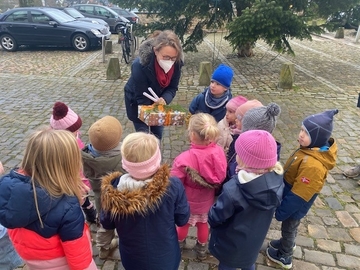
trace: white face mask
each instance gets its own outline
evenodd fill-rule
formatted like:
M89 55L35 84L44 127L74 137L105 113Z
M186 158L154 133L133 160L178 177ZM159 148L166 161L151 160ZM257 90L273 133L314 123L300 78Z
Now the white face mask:
M168 73L172 66L174 65L175 61L169 60L159 60L158 62L160 66L164 71L166 73Z

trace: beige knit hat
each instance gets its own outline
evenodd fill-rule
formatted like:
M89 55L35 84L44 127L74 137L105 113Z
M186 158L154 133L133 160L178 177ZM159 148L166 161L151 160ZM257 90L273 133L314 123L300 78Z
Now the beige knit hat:
M116 147L120 142L122 134L122 128L121 124L115 117L109 116L105 116L92 124L88 132L90 142L95 150L102 151L107 151L112 149Z

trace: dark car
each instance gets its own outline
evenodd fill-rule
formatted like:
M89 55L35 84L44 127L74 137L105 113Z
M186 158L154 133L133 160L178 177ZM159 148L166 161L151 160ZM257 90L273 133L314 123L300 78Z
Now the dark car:
M61 11L57 9L45 7L29 7L25 8L17 8L9 10L2 14L0 21L0 42L3 49L7 51L15 51L21 45L48 46L71 46L80 51L85 51L96 46L100 46L103 38L109 38L111 34L108 29L104 26L86 22L78 21Z
M132 24L138 23L139 19L139 17L134 13L130 11L123 9L122 9L118 7L109 7L113 10L120 15L124 17L129 20Z
M119 33L121 28L121 27L125 26L125 24L129 22L125 17L119 15L114 11L108 7L99 5L91 4L78 4L71 6L76 9L86 17L102 19L108 23L110 27L110 31L113 33Z
M97 24L100 24L105 26L110 30L108 23L101 19L93 18L86 17L82 15L79 11L74 8L70 7L54 7L64 12L77 20L89 22Z

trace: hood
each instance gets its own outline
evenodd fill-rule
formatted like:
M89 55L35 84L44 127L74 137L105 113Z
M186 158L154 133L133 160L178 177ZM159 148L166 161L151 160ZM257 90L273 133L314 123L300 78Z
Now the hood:
M149 38L142 43L139 48L139 57L140 63L142 66L146 66L150 64L151 60L154 56L153 47L153 43L154 39L153 38Z
M300 148L299 151L303 151L305 154L314 158L323 164L324 167L328 170L330 170L334 168L336 164L336 160L338 147L333 138L330 138L328 142L330 146L328 150L327 151L323 151L322 152L320 148Z
M101 177L106 174L116 171L119 171L125 173L125 170L123 170L122 165L122 159L121 154L115 156L109 157L104 156L96 157L92 156L90 152L89 153L88 145L81 151L84 167L84 174L89 178L97 178Z
M270 172L262 175L249 182L242 184L239 183L237 176L236 177L239 185L241 185L240 191L248 203L251 206L261 210L270 210L280 205L281 199L282 198L284 185L283 180L283 176L278 174L274 172Z
M112 217L133 215L137 214L145 216L147 213L156 211L161 203L162 199L166 194L167 189L170 183L169 178L169 169L167 165L162 165L154 176L152 181L142 188L131 190L117 190L117 184L122 173L118 172L115 172L102 178L101 191L106 195L101 196L101 200L102 210L110 212Z
M8 228L12 228L27 227L35 222L39 221L35 206L34 193L30 177L19 174L13 169L9 174L4 176L0 181L0 223ZM47 213L48 213L60 203L60 198L51 198L45 190L38 186L36 186L36 193L39 211L41 216L45 221Z

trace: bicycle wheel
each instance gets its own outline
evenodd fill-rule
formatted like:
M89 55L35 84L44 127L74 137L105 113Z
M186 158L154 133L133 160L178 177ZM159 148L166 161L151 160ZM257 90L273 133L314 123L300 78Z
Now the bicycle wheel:
M121 43L122 50L123 56L124 61L125 59L125 61L127 65L130 61L130 52L129 43L127 48L126 44L126 40L123 40Z

